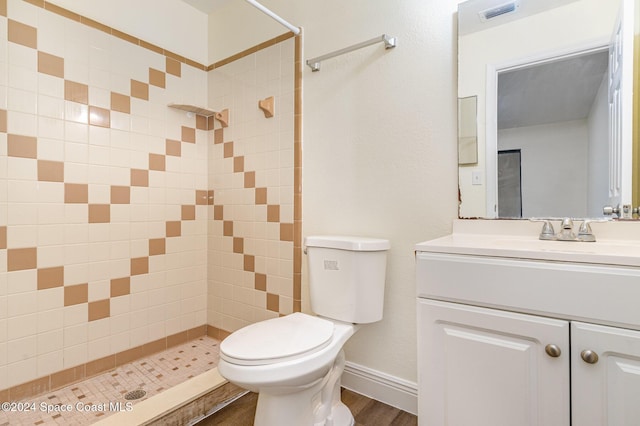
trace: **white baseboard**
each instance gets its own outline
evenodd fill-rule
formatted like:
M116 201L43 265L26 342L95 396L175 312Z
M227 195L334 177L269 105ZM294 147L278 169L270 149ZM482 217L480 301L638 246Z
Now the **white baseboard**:
M341 385L346 388L353 391L415 415L417 415L417 383L408 381L370 368L347 361L345 367L344 372L341 378Z

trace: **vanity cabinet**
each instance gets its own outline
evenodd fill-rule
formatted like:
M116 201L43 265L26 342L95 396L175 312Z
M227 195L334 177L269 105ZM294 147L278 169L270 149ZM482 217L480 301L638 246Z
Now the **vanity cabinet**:
M593 426L597 425L628 426L640 424L640 331L616 328L426 299L418 299L419 341L419 420L421 425L473 426L516 425L562 426L566 425Z
M482 249L474 247L470 255L459 249L459 240L453 239L441 242L420 244L416 256L418 343L418 404L419 424L423 426L509 426L513 425L562 426L639 426L640 419L640 266L585 262L584 254L573 258L567 252L553 258L554 253L541 251L538 258L523 258L524 252L499 248L484 256ZM526 256L539 255L528 250ZM598 259L590 252L590 259Z

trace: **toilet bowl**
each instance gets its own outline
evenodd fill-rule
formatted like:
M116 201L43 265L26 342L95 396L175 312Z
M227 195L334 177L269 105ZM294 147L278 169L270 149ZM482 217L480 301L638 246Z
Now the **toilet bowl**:
M329 419L334 426L353 425L353 417L339 399L340 376L344 368L343 344L358 330L358 325L329 320L301 313L295 313L290 315L257 323L246 327L231 335L221 343L218 369L221 375L234 384L259 394L254 425L324 425ZM334 395L337 387L338 400Z
M311 307L317 316L299 312L249 325L231 334L221 343L218 370L223 377L235 384L258 394L254 426L353 426L354 420L348 408L340 401L340 380L345 364L343 346L362 324L379 321L382 317L386 263L387 240L357 237L328 236L324 237L306 237L305 244L309 260L309 279Z

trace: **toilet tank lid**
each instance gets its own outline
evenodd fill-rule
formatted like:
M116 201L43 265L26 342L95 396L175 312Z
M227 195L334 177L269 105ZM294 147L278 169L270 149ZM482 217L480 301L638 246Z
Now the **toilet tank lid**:
M390 247L390 242L385 239L350 236L306 236L304 244L308 247L315 247L339 249L353 251L379 251L388 250Z

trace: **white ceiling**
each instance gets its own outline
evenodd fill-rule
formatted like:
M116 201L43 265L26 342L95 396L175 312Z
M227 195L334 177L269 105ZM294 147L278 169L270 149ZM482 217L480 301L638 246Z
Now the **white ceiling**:
M578 56L543 64L500 73L498 79L498 128L502 129L554 123L587 118L599 88L608 70L608 52L604 50L596 53Z
M217 9L221 7L231 0L181 0L208 15Z

